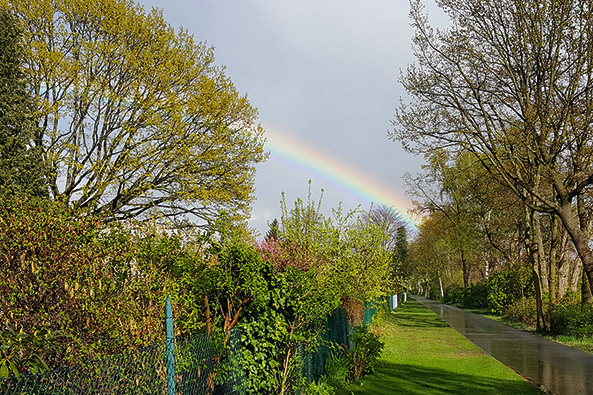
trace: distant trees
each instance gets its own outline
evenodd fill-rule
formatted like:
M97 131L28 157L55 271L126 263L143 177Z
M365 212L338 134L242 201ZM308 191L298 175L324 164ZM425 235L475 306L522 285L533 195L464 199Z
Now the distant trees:
M17 20L12 14L8 8L0 6L0 196L25 196L48 197L48 188L45 178L45 169L40 150L33 146L33 139L36 133L37 127L35 115L35 105L28 89L22 67L25 61L21 39L21 31Z
M279 223L278 221L275 217L269 225L269 229L267 233L266 231L265 239L268 240L278 240L279 238Z
M191 214L204 221L222 209L236 216L245 215L252 200L255 164L264 160L262 127L257 123L257 111L236 89L222 68L214 65L213 49L196 42L187 31L176 32L164 20L161 12L153 9L149 14L133 2L128 0L83 2L73 0L59 1L3 0L0 4L15 14L23 27L23 46L25 50L27 82L36 101L35 115L39 126L33 129L33 145L40 150L44 161L49 167L48 180L51 197L75 208L85 209L107 220L116 220L140 216L156 212L163 216Z
M410 66L400 79L413 100L410 104L402 104L397 112L392 138L402 141L410 151L430 153L437 147L472 152L493 177L519 197L524 205L524 220L528 254L535 271L540 266L543 252L539 240L539 213L546 213L559 219L570 237L583 264L589 285L593 284L593 252L589 244L588 216L582 204L593 183L592 131L593 97L589 93L593 79L593 3L589 1L566 0L558 1L464 1L450 0L440 1L439 6L451 17L452 25L448 30L435 30L429 24L420 0L414 0L411 9L412 24L415 29L414 46L417 64Z
M382 206L372 206L368 212L361 213L362 220L372 224L384 233L384 248L391 256L390 270L394 288L392 291L396 290L395 288L403 288L407 285L403 279L408 257L408 234L406 224L401 214L392 207Z

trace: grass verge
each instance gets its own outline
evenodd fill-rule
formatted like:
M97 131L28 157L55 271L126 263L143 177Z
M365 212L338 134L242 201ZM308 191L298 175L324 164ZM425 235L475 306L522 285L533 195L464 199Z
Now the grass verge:
M468 340L449 326L434 313L417 302L411 300L393 312L381 311L379 329L385 342L385 348L379 364L373 374L365 378L363 386L353 384L339 391L335 394L464 394L500 394L504 395L531 394L541 394L540 390L524 380L510 369L491 357L486 355Z
M541 336L548 339L586 352L593 353L593 337L583 337L564 335L555 336L542 334L537 332L535 326L530 326L520 322L512 321L503 316L493 314L489 309L464 309L466 310L483 316L520 330L539 336ZM455 307L464 308L459 306Z

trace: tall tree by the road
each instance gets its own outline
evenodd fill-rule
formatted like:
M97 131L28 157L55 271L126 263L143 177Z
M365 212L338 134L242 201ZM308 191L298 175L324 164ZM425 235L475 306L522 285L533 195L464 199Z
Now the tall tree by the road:
M402 104L397 112L392 137L401 141L412 151L426 153L437 147L471 151L498 178L518 195L530 210L558 215L572 240L586 272L589 284L593 284L593 251L589 244L589 234L581 225L575 205L578 196L588 191L593 183L593 97L590 93L593 86L593 0L527 0L523 1L503 0L442 0L437 3L452 20L451 28L444 30L432 29L420 0L413 0L411 11L412 24L415 30L414 49L417 60L400 79L413 101L409 104Z

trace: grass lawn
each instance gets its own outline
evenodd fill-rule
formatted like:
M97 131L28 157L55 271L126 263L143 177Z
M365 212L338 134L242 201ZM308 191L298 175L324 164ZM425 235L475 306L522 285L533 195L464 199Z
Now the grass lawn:
M524 380L513 371L491 357L486 355L468 340L449 326L434 313L412 299L393 312L381 311L379 327L385 346L381 359L373 374L365 378L363 386L351 385L346 389L336 391L336 394L461 394L465 395L484 394L506 394L510 395L531 394L541 394L540 390Z

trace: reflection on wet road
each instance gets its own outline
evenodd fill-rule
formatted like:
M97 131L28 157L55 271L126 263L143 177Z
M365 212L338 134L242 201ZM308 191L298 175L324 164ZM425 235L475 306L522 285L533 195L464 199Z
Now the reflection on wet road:
M570 395L593 394L593 354L588 353L565 346L507 326L479 315L468 312L461 309L432 301L415 295L416 300L432 310L451 326L487 353L511 368L537 385L555 394Z

